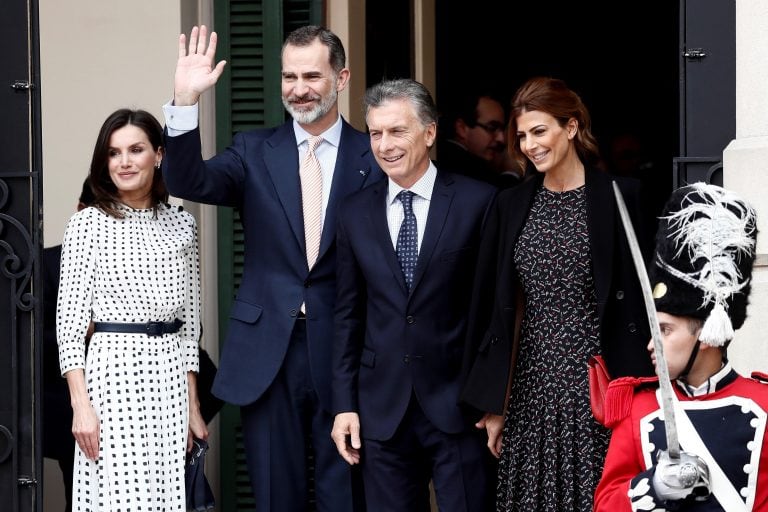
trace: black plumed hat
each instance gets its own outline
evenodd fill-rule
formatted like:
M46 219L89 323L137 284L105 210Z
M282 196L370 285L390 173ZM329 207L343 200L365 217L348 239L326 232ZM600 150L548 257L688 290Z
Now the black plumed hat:
M699 340L713 346L721 346L733 338L733 331L744 325L756 244L756 217L754 209L737 195L718 186L701 183L697 183L675 190L665 206L656 237L656 251L649 273L657 311L703 319L704 323Z

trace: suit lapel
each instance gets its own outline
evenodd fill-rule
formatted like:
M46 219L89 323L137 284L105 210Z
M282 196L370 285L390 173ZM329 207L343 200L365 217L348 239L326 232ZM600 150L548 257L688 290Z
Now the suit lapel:
M611 181L597 171L587 168L585 174L587 209L587 219L592 259L593 277L594 278L599 317L602 321L604 311L610 289L613 260L612 253L614 245L615 201L611 188Z
M332 185L323 223L323 231L321 237L318 261L334 242L335 238L336 221L339 203L352 192L359 190L363 187L371 171L370 164L366 157L370 150L368 143L363 144L359 143L360 138L356 138L352 127L342 119L342 130L333 177Z
M420 249L411 290L411 295L416 288L424 275L434 253L437 244L444 229L454 194L451 186L454 180L438 171L432 194L423 238Z
M387 217L387 202L388 180L385 179L380 182L372 186L373 190L373 199L370 204L368 218L371 225L374 237L380 246L385 257L386 262L390 269L395 280L398 284L405 295L407 293L404 276L401 268L391 239Z
M294 235L302 251L305 252L305 245L301 196L301 190L298 171L299 166L298 153L295 136L292 126L292 122L287 122L274 133L265 143L264 159L265 165L275 187L277 194Z

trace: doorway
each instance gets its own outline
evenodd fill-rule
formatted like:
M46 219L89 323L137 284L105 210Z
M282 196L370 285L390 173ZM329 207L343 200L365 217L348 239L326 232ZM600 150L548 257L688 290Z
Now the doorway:
M592 116L593 131L599 142L606 168L617 173L628 173L622 160L631 157L639 169L631 172L642 175L649 203L649 216L659 212L671 190L672 159L677 155L678 133L678 40L679 36L678 7L677 2L639 2L625 3L560 2L545 5L535 2L488 0L473 0L471 10L463 3L436 2L436 67L438 107L451 105L470 81L496 93L506 106L517 88L530 77L543 75L562 79L581 96Z

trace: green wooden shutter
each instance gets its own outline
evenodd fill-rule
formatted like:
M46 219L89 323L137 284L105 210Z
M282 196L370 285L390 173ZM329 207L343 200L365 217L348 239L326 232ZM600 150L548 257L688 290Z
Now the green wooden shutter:
M285 35L297 27L312 23L320 23L323 0L215 0L215 26L219 38L217 58L227 60L227 67L216 88L216 118L217 148L220 152L229 145L235 132L281 124L286 117L280 98L280 51ZM221 440L221 489L218 497L219 509L223 512L243 512L255 509L245 461L238 408L227 404L220 414ZM237 209L220 207L217 212L218 226L219 334L220 343L224 344L231 305L241 280L244 262L244 234Z

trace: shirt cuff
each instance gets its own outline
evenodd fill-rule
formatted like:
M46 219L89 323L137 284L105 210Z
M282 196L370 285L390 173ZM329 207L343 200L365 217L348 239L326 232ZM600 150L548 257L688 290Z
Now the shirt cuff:
M198 104L187 106L177 106L173 105L171 100L162 107L165 118L165 122L167 130L168 136L173 137L181 135L198 128Z

